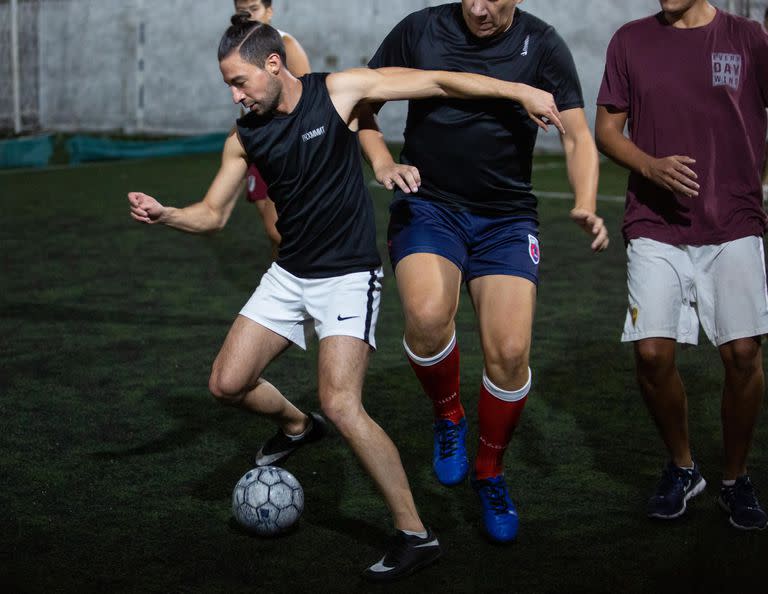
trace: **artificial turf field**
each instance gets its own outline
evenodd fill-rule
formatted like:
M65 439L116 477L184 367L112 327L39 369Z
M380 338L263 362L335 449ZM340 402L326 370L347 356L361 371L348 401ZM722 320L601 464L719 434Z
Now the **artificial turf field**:
M255 209L241 201L224 232L201 238L131 221L125 192L140 189L174 206L198 199L218 167L217 154L148 161L115 162L60 169L0 173L2 260L0 375L0 585L4 592L378 592L767 592L768 534L737 532L714 505L721 457L719 419L721 368L716 351L702 336L701 347L680 352L679 364L690 398L691 433L696 456L710 485L680 522L660 524L644 518L644 502L653 489L666 456L634 382L631 348L617 342L625 313L624 254L620 236L621 202L600 202L613 241L607 253L591 255L587 238L568 218L569 200L541 199L541 280L532 351L534 385L525 413L506 458L506 474L521 517L520 537L508 547L489 544L479 533L479 508L469 485L441 488L431 474L430 408L404 358L401 347L402 321L394 279L388 265L377 335L379 349L371 361L364 396L365 407L397 443L422 516L439 534L446 553L440 563L394 586L374 586L360 580L360 571L380 556L391 530L387 510L338 434L296 453L285 464L305 488L306 508L297 531L271 540L240 532L230 517L230 492L260 442L274 432L268 422L216 404L207 392L208 371L231 322L269 264L269 250ZM264 374L303 409L316 409L315 344L306 353L291 348ZM457 321L462 363L462 390L470 427L470 453L475 449L476 398L483 365L471 305L465 292ZM762 417L749 466L768 506L768 430ZM561 159L537 157L536 189L557 192L568 188ZM601 194L621 195L625 177L616 167L602 165ZM383 255L388 197L381 189L373 191Z

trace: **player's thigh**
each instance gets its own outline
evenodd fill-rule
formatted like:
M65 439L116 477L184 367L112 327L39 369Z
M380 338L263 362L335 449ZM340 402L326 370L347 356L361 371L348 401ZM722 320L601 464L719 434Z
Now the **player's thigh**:
M510 366L528 366L537 289L535 284L529 278L507 275L489 275L475 278L469 282L469 289L477 315L482 346L487 365Z
M439 204L424 199L399 197L391 204L388 234L389 255L396 278L406 320L406 325L413 331L428 333L452 323L457 308L461 283L464 276L467 259L466 214L452 211Z
M632 342L652 338L670 338L681 343L697 344L699 327L695 304L696 298L694 269L686 246L675 246L644 238L632 239L627 246L627 272L628 308L621 340L625 342Z
M719 245L692 247L691 251L696 272L696 288L699 316L702 326L712 343L718 346L739 339L760 336L768 332L768 295L766 291L766 280L763 239L755 236L748 236Z
M360 406L364 379L367 368L370 350L370 346L361 339L349 336L330 336L320 340L318 356L318 390L323 410L332 409L338 411L342 410L346 407L356 407Z
M397 283L406 321L406 325L414 329L423 328L427 331L451 324L458 308L462 274L454 263L442 256L431 253L413 253L400 260L395 271Z
M262 325L242 315L238 315L229 331L213 365L211 377L211 386L218 392L233 394L253 386L268 364L291 344L287 339Z

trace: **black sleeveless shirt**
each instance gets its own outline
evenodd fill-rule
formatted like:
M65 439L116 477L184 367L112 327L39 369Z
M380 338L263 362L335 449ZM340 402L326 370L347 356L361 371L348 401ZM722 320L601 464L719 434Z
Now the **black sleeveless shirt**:
M326 84L327 73L313 73L301 77L302 95L291 114L259 114L252 112L237 120L237 130L250 162L257 166L269 189L269 195L275 203L278 216L277 228L282 238L276 263L293 275L305 278L324 278L377 268L381 263L376 244L374 214L371 198L363 179L357 135L350 130L332 104Z

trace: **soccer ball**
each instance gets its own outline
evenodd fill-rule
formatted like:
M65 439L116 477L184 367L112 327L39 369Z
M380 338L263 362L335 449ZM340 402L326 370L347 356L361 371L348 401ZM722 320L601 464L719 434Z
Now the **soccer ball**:
M232 509L234 517L243 527L262 536L275 535L286 531L297 522L303 510L304 502L303 490L297 479L289 472L276 466L265 466L251 469L239 480L234 489L232 497Z

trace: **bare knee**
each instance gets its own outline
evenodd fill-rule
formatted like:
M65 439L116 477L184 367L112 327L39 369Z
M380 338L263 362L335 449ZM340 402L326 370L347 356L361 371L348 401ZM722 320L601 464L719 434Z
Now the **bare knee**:
M416 303L411 304L405 309L406 325L406 341L411 349L421 356L431 356L437 354L443 348L453 332L453 311L439 300L433 299L425 299Z
M210 376L208 386L210 392L216 401L225 405L238 405L243 399L245 388L233 375L221 369L215 365Z
M321 409L326 418L337 428L342 435L346 436L350 434L359 422L360 417L363 412L359 397L354 398L349 395L339 392L331 393L321 394Z
M727 371L742 373L753 373L760 370L762 360L761 345L758 338L742 338L727 343L720 347L721 356Z
M485 364L486 370L490 378L495 384L510 389L520 387L521 382L527 381L528 373L530 345L528 341L514 337L509 337L504 340L496 341L492 344L484 345Z
M635 342L635 356L638 374L643 375L654 375L667 373L674 370L675 360L675 342L670 339L648 339Z

